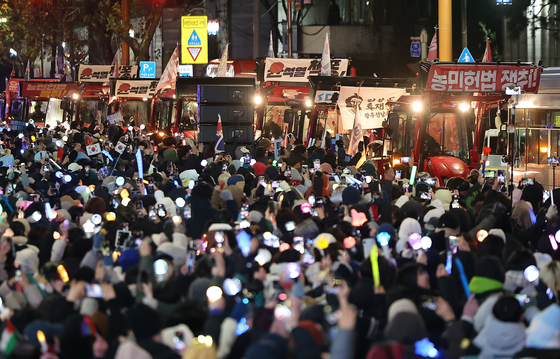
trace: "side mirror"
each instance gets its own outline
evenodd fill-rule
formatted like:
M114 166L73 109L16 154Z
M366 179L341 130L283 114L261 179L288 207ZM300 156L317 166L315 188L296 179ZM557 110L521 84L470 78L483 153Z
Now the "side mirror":
M293 120L294 113L292 109L286 109L284 112L284 123L291 124Z

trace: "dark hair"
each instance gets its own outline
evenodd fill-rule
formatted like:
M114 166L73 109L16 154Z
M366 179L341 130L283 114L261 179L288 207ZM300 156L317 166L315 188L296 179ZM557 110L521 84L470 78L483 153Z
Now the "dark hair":
M25 236L25 228L24 224L18 221L15 221L11 223L10 227L14 233L15 236Z
M496 302L493 308L492 313L495 318L503 322L519 322L523 313L522 307L517 299L510 295L506 295L499 298Z
M194 197L202 199L211 200L214 190L214 189L211 185L207 183L202 182L193 188L191 195Z
M260 146L256 149L255 153L255 157L257 158L264 157L266 154L266 149L264 147Z

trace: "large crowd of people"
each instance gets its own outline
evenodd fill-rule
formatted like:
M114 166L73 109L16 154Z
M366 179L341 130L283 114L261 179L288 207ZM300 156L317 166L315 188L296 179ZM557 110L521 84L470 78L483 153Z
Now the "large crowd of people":
M81 128L77 123L54 128L29 126L19 131L4 125L0 130L0 320L0 358L112 358L293 359L456 358L560 358L560 254L560 218L556 206L560 193L547 191L537 182L527 180L507 190L500 181L473 170L468 178L452 178L443 183L424 172L403 179L406 170L376 166L365 151L349 160L341 140L335 148L308 147L292 136L276 158L272 140L264 138L229 153L199 144L185 134L165 132L149 133L143 128L99 124Z

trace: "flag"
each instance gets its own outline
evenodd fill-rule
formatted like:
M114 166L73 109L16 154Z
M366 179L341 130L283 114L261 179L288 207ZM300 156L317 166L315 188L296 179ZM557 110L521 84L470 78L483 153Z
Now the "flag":
M349 147L351 156L355 155L358 151L358 146L360 141L363 141L363 132L361 122L360 113L360 109L358 104L356 104L355 111L355 115L353 127ZM358 90L358 97L359 95L359 91L360 87Z
M329 36L328 31L325 36L325 41L322 55L321 64L321 71L320 75L323 76L331 76L330 46L329 43Z
M288 148L289 144L289 134L288 132L289 128L287 125L285 128L284 134L285 132L284 139L282 141L282 146L286 148Z
M438 54L437 37L437 30L436 30L430 44L428 55L426 61L432 61L438 58Z
M101 148L99 143L97 143L93 145L86 146L86 150L89 157L90 156L95 155L101 153Z
M119 47L116 52L113 60L111 64L111 66L114 66L113 77L114 78L119 78L119 57L121 49Z
M123 143L119 141L115 147L115 151L121 154L125 151L126 147L127 146Z
M221 56L216 75L216 77L226 77L227 69L227 56L228 52L229 44L226 44L226 46L223 51Z
M2 333L0 341L0 352L3 352L6 356L6 357L10 356L14 349L18 341L16 329L13 325L10 320L5 320L5 327Z
M225 151L223 131L222 128L221 116L222 115L218 114L218 120L216 138L216 142L214 150L215 154L216 153L224 152Z
M274 55L273 38L273 34L271 30L270 33L270 39L269 43L268 56L269 58L273 58L275 57Z
M177 46L168 62L164 71L156 88L155 94L161 93L164 90L173 88L175 82L177 78L179 57L179 49L178 44Z
M492 62L492 58L491 51L490 47L489 38L486 38L486 46L482 62Z
M24 76L24 81L30 81L30 62L28 58L28 60L26 70Z

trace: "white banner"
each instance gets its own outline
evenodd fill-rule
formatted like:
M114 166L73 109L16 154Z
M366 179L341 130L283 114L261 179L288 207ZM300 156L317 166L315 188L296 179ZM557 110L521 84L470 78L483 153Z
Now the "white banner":
M89 82L102 83L109 82L109 78L113 78L114 72L114 65L85 65L81 64L79 68L79 82ZM118 75L120 79L134 79L138 77L138 66L134 65L135 66L119 66L118 71Z
M154 96L156 88L158 84L159 80L157 79L155 80L117 80L115 88L115 96L119 97L138 98L150 98Z
M265 68L264 81L279 82L307 82L309 76L315 76L320 74L321 68L321 59L288 59L274 58L266 60ZM348 59L331 59L331 76L346 76L348 68Z
M362 87L359 91L358 97L358 87L347 87L341 86L339 94L338 104L341 113L343 128L345 130L349 130L353 128L355 117L355 109L358 104L360 121L362 129L382 128L382 122L387 119L388 111L385 104L389 101L396 101L402 96L406 94L406 90L398 88L386 88Z

